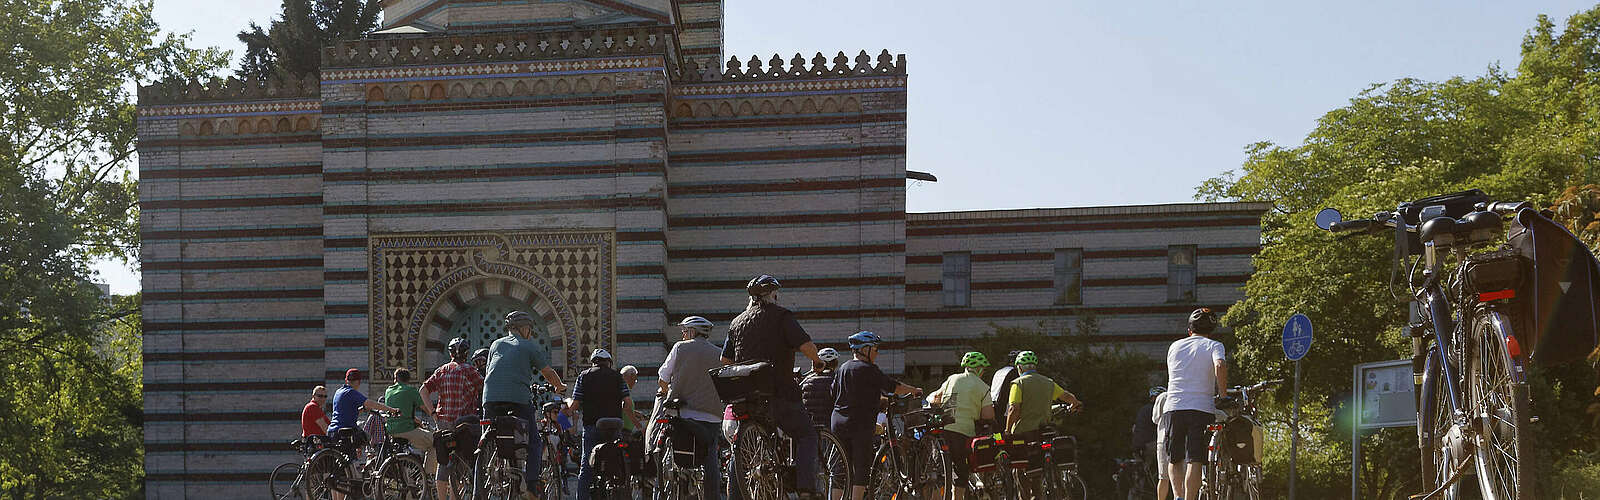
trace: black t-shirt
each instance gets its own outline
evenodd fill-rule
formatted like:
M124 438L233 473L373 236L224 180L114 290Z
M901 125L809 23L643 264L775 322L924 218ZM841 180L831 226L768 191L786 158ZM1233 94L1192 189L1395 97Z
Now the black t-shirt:
M801 401L801 390L792 376L796 348L811 341L810 337L798 323L793 312L776 304L763 303L758 306L748 308L731 322L729 328L729 338L723 347L722 357L738 362L761 360L771 363L776 369L775 398L792 401Z
M879 408L880 398L895 389L898 383L882 372L876 365L859 360L853 359L844 363L837 369L833 383L833 392L835 396L833 411L845 418L843 429L856 430L866 430L874 427Z
M1155 424L1152 419L1152 413L1154 408L1153 403L1144 405L1136 411L1136 418L1132 429L1133 443L1134 448L1137 449L1155 441L1157 429Z
M608 367L595 366L586 370L579 375L574 389L573 398L580 402L584 426L594 425L600 418L615 417L622 417L622 400L630 395L619 372Z

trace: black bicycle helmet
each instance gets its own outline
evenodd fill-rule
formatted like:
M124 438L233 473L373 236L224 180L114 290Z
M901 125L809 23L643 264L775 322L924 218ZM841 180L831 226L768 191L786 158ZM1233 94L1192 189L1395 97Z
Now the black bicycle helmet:
M449 356L454 360L464 359L470 353L470 345L466 338L462 337L456 337L449 342L448 347Z
M1200 308L1193 311L1189 317L1188 324L1189 330L1196 333L1205 334L1213 333L1219 324L1218 316L1209 308Z
M523 325L532 327L536 324L532 315L523 311L512 311L505 316L505 324L508 328L512 326Z
M473 357L472 357L474 361L481 360L487 362L490 352L488 348L481 348L474 352Z
M781 283L773 276L763 274L752 279L747 285L747 291L750 296L755 297L763 296L781 288Z

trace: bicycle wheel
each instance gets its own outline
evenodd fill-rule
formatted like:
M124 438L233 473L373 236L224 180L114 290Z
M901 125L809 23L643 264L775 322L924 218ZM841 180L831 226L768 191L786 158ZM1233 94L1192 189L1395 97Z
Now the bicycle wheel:
M955 473L953 463L949 454L949 445L945 443L942 433L928 433L918 444L919 455L922 460L915 483L915 490L922 500L955 500Z
M900 463L894 455L894 450L886 443L880 444L872 459L872 463L869 469L866 491L864 498L887 500L897 500L906 489L907 481Z
M275 468L269 477L269 490L274 500L286 500L294 498L303 498L302 486L300 482L300 474L303 466L299 463L292 462L282 464Z
M376 483L376 497L381 500L421 500L432 495L427 495L427 485L422 460L413 455L405 454L390 457L383 462L378 471Z
M1449 394L1435 347L1429 350L1421 391L1419 413L1419 449L1423 451L1421 466L1424 492L1432 492L1445 482L1455 467L1463 458L1464 449L1458 445L1462 440L1460 432L1453 432L1454 426L1450 408ZM1441 491L1440 500L1456 500L1460 497L1461 483L1457 483Z
M743 498L747 500L780 500L787 496L781 477L774 468L780 462L778 449L779 443L775 431L767 425L746 420L742 424L734 445L734 469L739 477L729 476L738 482Z
M474 498L478 500L495 500L516 498L520 493L522 483L521 470L510 465L509 461L499 455L497 439L486 439L478 452L474 471Z
M666 435L661 438L656 453L656 478L659 495L662 500L680 500L687 497L684 472L677 464L674 449L674 444L670 430L663 431Z
M1057 497L1066 500L1085 500L1088 498L1087 493L1087 486L1075 470L1068 468L1062 468L1058 470L1055 478L1057 483L1058 491Z
M472 494L472 466L459 456L451 454L448 464L449 469L448 480L449 488L455 499L470 499Z
M1528 426L1530 418L1527 387L1524 381L1520 361L1511 355L1506 339L1513 335L1505 317L1497 312L1476 317L1472 330L1476 351L1468 356L1468 390L1472 415L1480 420L1481 433L1477 436L1476 457L1477 475L1482 496L1485 500L1525 500L1536 498L1533 489L1537 480L1532 476L1535 468L1530 444Z
M323 500L331 497L331 493L337 491L341 493L350 494L349 488L342 484L348 472L348 464L340 453L331 449L324 449L316 453L306 462L303 473L305 478L302 492L304 500Z
M541 468L541 477L544 483L543 498L552 499L564 498L565 488L564 466L558 458L556 445L547 445L544 452L545 456Z
M830 431L824 430L818 430L818 440L820 449L818 454L822 484L820 491L826 494L829 500L836 500L849 497L850 488L848 455L838 437Z

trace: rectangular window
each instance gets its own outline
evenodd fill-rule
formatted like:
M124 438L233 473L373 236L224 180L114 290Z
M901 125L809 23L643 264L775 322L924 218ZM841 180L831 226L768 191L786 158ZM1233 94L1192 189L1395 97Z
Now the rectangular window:
M1054 277L1055 305L1082 304L1082 249L1077 248L1057 249L1054 256Z
M950 252L943 255L943 277L942 286L944 307L965 307L970 305L970 289L971 277L970 252Z
M1196 247L1192 245L1176 245L1169 247L1169 269L1168 273L1169 301L1179 303L1190 303L1196 301Z

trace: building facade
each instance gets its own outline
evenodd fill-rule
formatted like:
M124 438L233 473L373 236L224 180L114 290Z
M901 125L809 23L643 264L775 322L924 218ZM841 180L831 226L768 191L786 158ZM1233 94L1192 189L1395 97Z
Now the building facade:
M723 326L745 306L744 281L763 272L784 279L784 299L819 342L836 346L858 330L873 330L891 341L882 361L891 372L944 370L968 338L994 323L1025 324L1098 314L1107 340L1145 348L1174 334L1178 317L1196 304L1225 306L1236 299L1259 239L1260 204L1215 204L919 214L906 214L906 62L888 52L723 60L720 0L607 0L524 2L386 1L384 30L325 50L320 77L302 81L159 85L140 89L139 138L143 256L147 494L152 497L257 495L271 468L295 456L284 446L314 385L334 382L351 366L372 372L368 394L378 391L395 367L427 372L444 362L443 343L458 336L482 346L503 334L497 320L511 309L532 310L558 367L570 377L583 367L588 351L604 347L642 370L647 388L683 315L702 315Z

